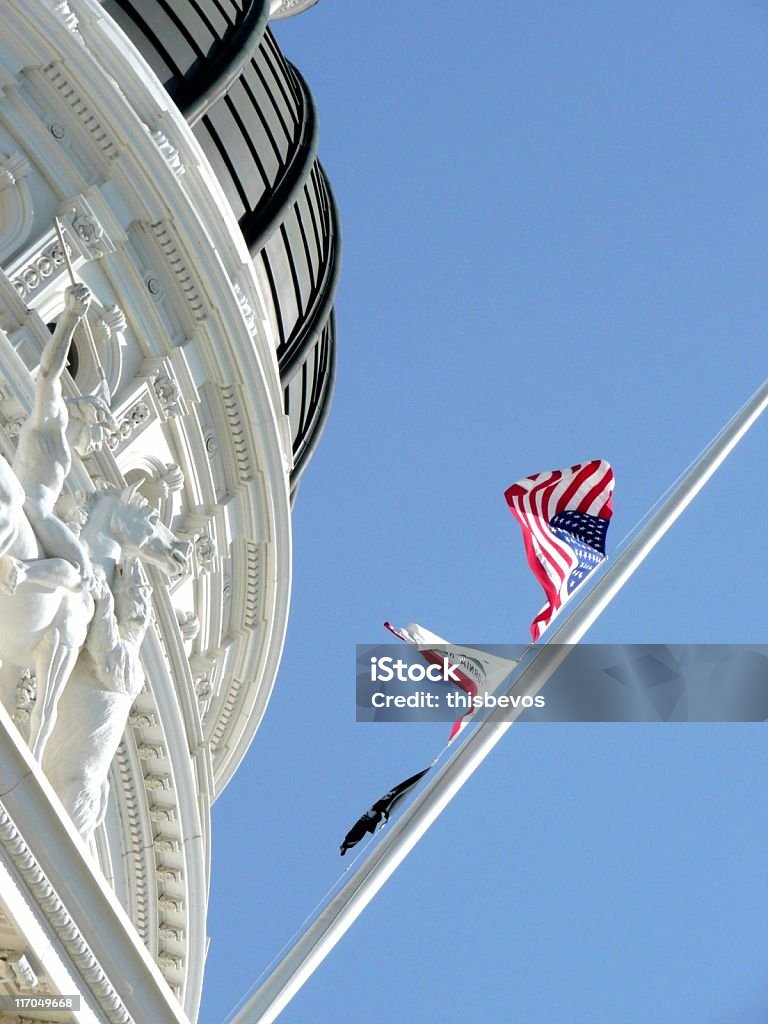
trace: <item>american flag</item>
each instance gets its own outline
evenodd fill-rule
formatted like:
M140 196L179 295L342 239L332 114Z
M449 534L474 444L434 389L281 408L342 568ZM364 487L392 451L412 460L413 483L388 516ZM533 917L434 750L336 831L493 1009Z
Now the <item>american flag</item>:
M513 484L504 493L512 513L521 525L529 565L544 589L548 600L531 625L532 639L536 641L574 591L605 558L605 539L612 512L613 472L609 464L602 460L593 460L564 469L532 475Z

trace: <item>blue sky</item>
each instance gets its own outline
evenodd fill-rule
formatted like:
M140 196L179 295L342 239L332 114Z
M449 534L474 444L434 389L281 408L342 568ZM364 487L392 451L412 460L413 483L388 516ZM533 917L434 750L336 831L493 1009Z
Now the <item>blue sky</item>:
M317 8L275 27L281 46L309 83L320 113L320 154L340 206L345 253L338 297L338 377L328 428L295 502L293 600L285 655L267 716L241 769L215 806L209 952L202 1021L219 1023L341 873L338 843L359 814L396 782L422 768L444 744L446 726L355 723L354 644L387 642L381 623L417 621L457 643L522 643L543 600L502 495L521 476L592 458L611 460L617 478L610 552L764 378L768 153L768 12L754 2L526 4L505 0L401 4L322 0ZM763 1024L768 1017L767 747L763 725L546 725L514 727L280 1018L284 1022L520 1021L529 1024ZM765 638L764 454L768 421L757 426L587 635L595 642L762 642Z

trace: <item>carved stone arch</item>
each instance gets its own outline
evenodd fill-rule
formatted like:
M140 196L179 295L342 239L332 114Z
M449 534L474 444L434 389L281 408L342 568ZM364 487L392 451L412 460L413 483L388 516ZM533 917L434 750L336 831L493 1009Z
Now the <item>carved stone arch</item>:
M5 263L26 241L32 228L33 216L33 204L30 189L25 179L29 169L29 163L23 155L17 153L7 156L0 152L0 263Z

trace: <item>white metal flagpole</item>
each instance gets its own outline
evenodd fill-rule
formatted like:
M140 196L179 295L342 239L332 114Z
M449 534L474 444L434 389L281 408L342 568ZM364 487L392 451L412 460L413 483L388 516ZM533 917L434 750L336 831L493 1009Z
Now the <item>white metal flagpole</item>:
M469 777L497 743L523 709L497 709L473 731L446 764L386 833L363 863L309 925L232 1020L230 1024L270 1024L319 965ZM611 559L584 598L551 634L522 671L513 670L507 693L536 695L611 600L768 406L768 383L767 379L696 461L623 550Z

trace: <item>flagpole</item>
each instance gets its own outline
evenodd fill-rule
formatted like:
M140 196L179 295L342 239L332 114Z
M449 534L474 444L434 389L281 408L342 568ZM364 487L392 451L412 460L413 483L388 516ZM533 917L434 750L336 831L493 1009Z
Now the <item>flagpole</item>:
M368 857L293 944L288 952L232 1019L230 1024L271 1024L379 890L523 710L495 710L473 732L382 838ZM513 670L508 693L536 695L596 619L768 406L768 383L767 379L696 461L623 550L611 560L585 596L551 633L522 671Z

